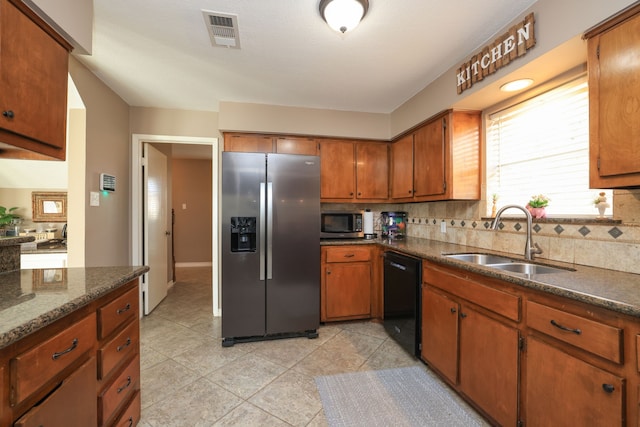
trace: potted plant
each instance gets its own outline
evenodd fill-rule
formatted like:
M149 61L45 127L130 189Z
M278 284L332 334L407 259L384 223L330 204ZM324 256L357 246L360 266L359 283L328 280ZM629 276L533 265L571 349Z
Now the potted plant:
M550 199L542 194L538 194L531 197L526 207L534 218L546 218L546 212L545 208L548 206Z
M605 192L600 192L598 196L594 200L594 206L598 209L599 213L598 219L602 219L605 218L605 210L610 207L610 205L607 201L606 194Z
M3 206L0 206L0 236L7 234L6 233L6 227L12 224L14 220L18 219L21 217L13 212L18 209L17 207L7 208Z

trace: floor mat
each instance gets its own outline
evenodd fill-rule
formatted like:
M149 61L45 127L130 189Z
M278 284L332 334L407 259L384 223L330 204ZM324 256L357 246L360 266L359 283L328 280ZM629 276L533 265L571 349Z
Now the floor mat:
M349 373L314 378L320 394L326 419L330 427L381 426L483 426L490 425L434 375L419 366L405 368Z

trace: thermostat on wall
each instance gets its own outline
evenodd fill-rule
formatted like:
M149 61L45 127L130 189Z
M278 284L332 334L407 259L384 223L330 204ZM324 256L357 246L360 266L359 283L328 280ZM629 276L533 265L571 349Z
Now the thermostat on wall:
M103 191L115 191L116 185L116 177L105 173L101 173L100 176L100 190Z

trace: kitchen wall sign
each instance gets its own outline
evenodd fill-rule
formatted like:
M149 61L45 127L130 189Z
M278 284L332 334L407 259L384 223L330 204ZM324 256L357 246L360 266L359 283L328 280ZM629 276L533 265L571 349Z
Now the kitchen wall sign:
M530 13L525 17L523 21L510 28L508 32L498 38L491 44L486 46L459 67L456 73L457 87L457 93L460 94L465 90L471 88L475 82L482 81L485 77L494 73L501 68L507 65L513 60L526 54L530 48L534 47L536 43L534 24L534 14Z

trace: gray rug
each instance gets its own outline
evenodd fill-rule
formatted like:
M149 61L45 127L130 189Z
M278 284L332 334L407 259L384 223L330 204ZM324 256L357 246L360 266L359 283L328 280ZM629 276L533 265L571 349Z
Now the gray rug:
M419 366L405 368L351 373L319 377L314 378L321 397L326 419L330 427L345 426L465 426L488 426L486 422L432 373Z

